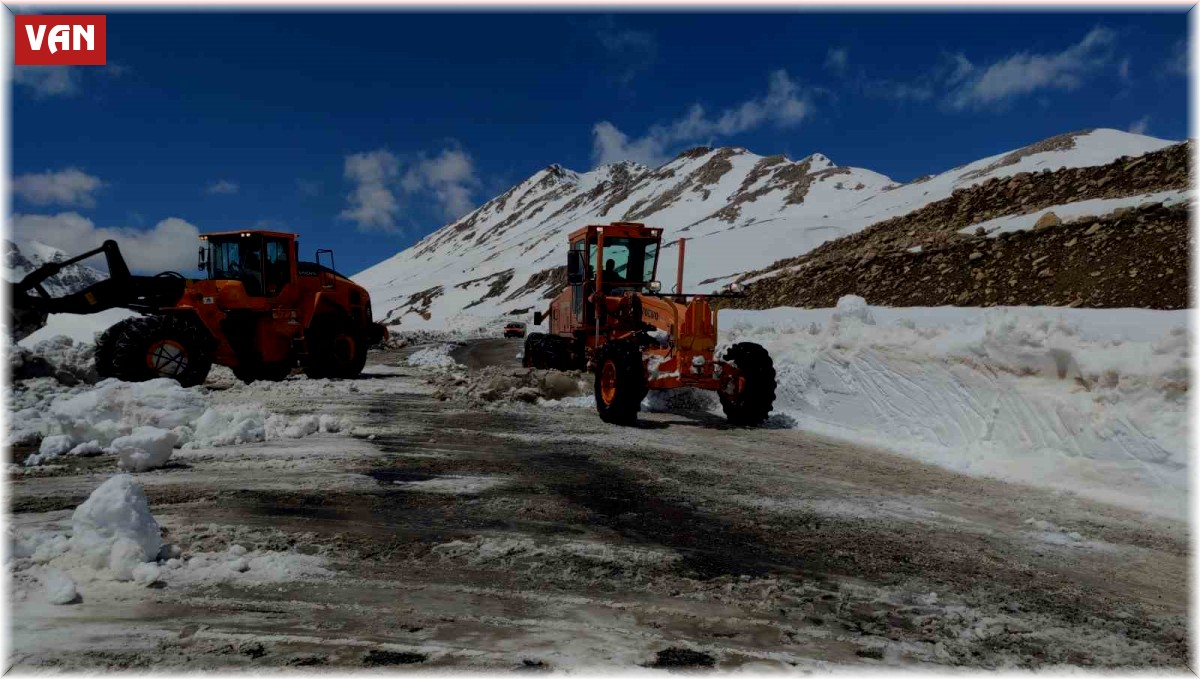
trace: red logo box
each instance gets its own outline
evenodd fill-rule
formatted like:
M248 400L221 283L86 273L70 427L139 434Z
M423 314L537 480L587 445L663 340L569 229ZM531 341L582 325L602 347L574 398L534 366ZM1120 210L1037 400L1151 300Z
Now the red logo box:
M101 66L106 64L106 15L16 15L14 40L15 54L15 65L52 65L56 66L77 65L94 65Z

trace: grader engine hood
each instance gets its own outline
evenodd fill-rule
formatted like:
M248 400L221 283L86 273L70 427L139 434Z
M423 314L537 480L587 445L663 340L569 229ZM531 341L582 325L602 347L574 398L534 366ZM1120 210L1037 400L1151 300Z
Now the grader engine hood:
M706 299L700 297L694 298L685 305L666 298L646 295L636 295L641 311L642 322L669 334L672 344L682 350L695 352L712 351L716 343L716 320L715 313Z

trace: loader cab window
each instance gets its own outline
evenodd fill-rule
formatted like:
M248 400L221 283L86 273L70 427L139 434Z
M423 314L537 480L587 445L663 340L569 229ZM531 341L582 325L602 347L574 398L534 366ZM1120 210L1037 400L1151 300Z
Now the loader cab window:
M275 238L266 238L265 243L265 291L268 296L274 296L280 293L290 280L290 244L287 239Z
M209 240L211 248L210 261L210 278L216 280L238 280L242 282L248 294L254 296L264 295L263 264L263 239L260 235L243 236L239 235Z

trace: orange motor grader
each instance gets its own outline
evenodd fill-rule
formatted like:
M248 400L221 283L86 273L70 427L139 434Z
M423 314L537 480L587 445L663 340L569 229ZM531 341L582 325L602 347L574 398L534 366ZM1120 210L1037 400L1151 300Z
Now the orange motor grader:
M10 326L17 340L44 325L49 313L89 314L112 308L125 308L144 314L120 321L101 334L96 343L95 360L99 375L133 382L168 376L186 387L203 383L213 363L228 366L242 381L282 380L298 365L311 377L355 377L363 370L368 345L382 341L387 329L373 321L368 292L333 269L332 250L317 250L317 262L300 262L296 234L258 230L203 233L198 260L205 279L189 279L173 271L150 276L132 275L115 241L106 241L101 247L65 261L46 264L12 286ZM47 294L44 283L65 268L100 253L105 256L109 277L82 290L56 298ZM329 268L320 263L322 253L329 257Z
M685 239L678 241L679 262L676 292L664 294L656 277L662 230L639 223L619 222L606 225L589 225L570 234L567 267L568 284L544 312L535 312L534 325L549 319L549 333L532 333L526 339L523 363L529 367L588 370L595 374L595 403L602 420L617 424L633 424L647 391L689 387L716 392L731 424L756 425L766 421L774 404L776 382L772 359L762 346L746 342L733 344L717 358L717 316L709 302L710 297L737 296L736 287L721 295L682 294Z

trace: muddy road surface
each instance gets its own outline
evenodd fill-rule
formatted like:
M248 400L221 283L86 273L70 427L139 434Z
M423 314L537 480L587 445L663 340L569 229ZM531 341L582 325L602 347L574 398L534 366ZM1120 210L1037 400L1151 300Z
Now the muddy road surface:
M254 567L235 577L146 588L125 582L88 592L75 605L48 606L34 594L13 603L10 665L22 669L344 668L533 670L622 668L817 669L850 666L1041 668L1057 666L1186 668L1187 658L1187 528L1183 524L1054 492L964 476L883 452L780 427L741 430L706 412L644 412L637 428L604 425L590 408L518 403L472 410L433 398L426 368L407 366L408 350L372 354L366 376L353 382L309 386L293 377L283 389L250 392L275 412L335 412L357 421L350 433L177 453L178 465L138 475L166 537L188 556L241 546L252 551L311 557L321 568L265 580ZM15 526L58 525L113 470L93 462L44 474L9 474ZM470 343L451 354L470 369L517 362L519 339ZM230 388L224 399L250 398Z

